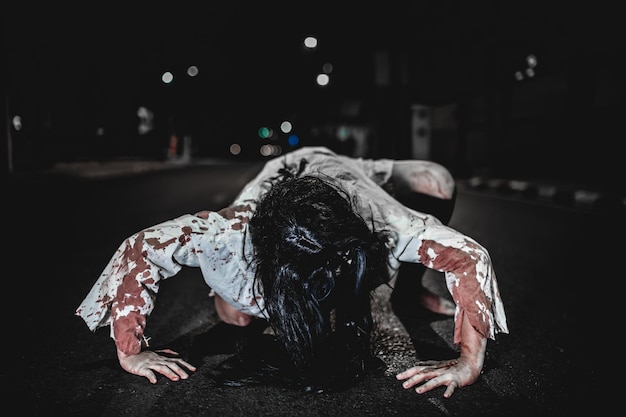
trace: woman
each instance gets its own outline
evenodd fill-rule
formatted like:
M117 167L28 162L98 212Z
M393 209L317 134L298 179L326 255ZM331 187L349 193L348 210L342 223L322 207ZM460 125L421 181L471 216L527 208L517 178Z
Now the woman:
M454 178L440 165L426 161L362 160L339 155L323 147L305 147L272 160L248 183L230 206L217 212L204 211L168 221L129 236L120 246L76 312L92 331L109 324L122 369L156 383L156 372L172 380L185 379L197 369L170 350L157 352L150 350L144 332L148 315L152 311L161 280L174 276L184 266L198 267L215 295L215 307L223 322L246 327L256 318L266 319L294 369L306 377L328 379L337 372L358 377L366 372L372 356L370 342L372 323L369 292L394 277L403 263L418 263L443 273L455 304L424 289L415 295L429 310L455 316L454 342L461 346L458 359L421 362L396 376L404 385L421 393L446 385L445 397L451 396L456 388L475 383L482 369L487 342L499 332L508 333L504 309L488 251L474 240L444 225L441 220L425 210L432 207L442 218L449 218L455 199ZM333 366L323 366L327 358L333 358Z

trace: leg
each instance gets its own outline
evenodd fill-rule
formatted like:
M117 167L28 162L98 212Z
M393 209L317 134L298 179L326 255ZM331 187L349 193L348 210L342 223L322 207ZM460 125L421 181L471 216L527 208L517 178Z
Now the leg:
M444 200L448 200L452 199L455 188L455 180L449 171L443 166L434 162L417 160L403 160L394 162L393 168L390 181L393 183L394 190L399 193L410 194L415 193L429 196Z
M229 304L218 295L216 293L214 297L215 303L215 307L217 312L220 319L226 323L233 325L244 327L249 325L252 321L252 317L239 311Z
M394 308L400 309L403 304L411 305L416 297L424 308L435 313L447 315L454 315L456 305L451 301L432 292L423 286L422 281L423 276L427 269L423 264L403 264L400 268L391 299ZM399 186L394 182L390 187L392 195L400 202L406 206L420 212L431 214L438 218L443 224L448 224L452 216L458 190L453 186L452 191L446 191L452 196L447 199L440 198L413 191L407 182L401 180ZM397 180L399 176L394 176L393 180Z

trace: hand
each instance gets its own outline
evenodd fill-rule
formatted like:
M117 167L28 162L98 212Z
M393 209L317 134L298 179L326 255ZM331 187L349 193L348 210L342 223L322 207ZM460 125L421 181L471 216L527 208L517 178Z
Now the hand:
M419 362L417 366L412 367L396 375L397 380L405 380L402 385L405 388L411 388L419 384L424 383L415 388L415 391L420 394L430 391L435 388L441 386L447 386L443 397L450 398L456 389L473 383L478 379L481 369L473 366L473 364L461 357L462 358L440 361L425 361Z
M118 349L118 357L121 367L126 371L132 374L145 377L153 384L157 383L156 371L173 381L177 381L181 379L187 379L189 375L186 371L196 371L195 367L178 357L166 356L161 354L178 356L178 353L169 349L154 351L146 350L134 355L126 355Z
M461 326L461 332L460 355L458 359L439 361L422 361L416 366L396 375L397 380L405 380L402 387L410 388L422 383L414 389L419 395L440 386L447 386L444 395L445 399L451 397L456 389L474 383L480 375L483 366L487 343L486 337L478 333L472 326L467 315L463 315Z

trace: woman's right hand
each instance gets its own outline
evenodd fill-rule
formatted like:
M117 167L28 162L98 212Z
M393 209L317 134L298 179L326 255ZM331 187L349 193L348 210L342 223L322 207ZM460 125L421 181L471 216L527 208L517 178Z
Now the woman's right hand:
M196 372L196 368L184 360L178 357L178 353L169 349L158 350L158 351L145 350L133 355L126 355L118 349L117 352L120 365L126 371L132 374L145 377L154 385L157 381L156 373L162 374L173 381L177 381L181 379L187 379L189 375L188 371Z

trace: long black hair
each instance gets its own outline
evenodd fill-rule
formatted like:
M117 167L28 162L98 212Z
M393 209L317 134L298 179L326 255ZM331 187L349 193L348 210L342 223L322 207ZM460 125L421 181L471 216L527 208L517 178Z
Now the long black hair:
M354 379L365 373L372 358L370 335L373 326L369 292L379 285L388 282L388 258L387 237L384 231L373 231L354 209L354 202L333 180L318 174L301 176L284 169L260 201L250 222L250 230L256 265L255 279L259 281L269 322L279 343L296 369L304 375L316 375L320 378L333 378Z

